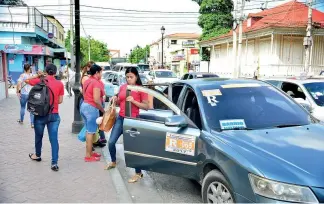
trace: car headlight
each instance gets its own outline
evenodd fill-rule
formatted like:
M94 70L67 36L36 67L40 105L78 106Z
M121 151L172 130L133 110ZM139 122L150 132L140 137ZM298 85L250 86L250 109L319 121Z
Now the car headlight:
M308 203L318 203L317 199L313 193L310 188L306 187L289 184L274 181L270 180L251 174L249 174L250 183L251 183L254 193L255 193L261 196L278 200L291 202Z

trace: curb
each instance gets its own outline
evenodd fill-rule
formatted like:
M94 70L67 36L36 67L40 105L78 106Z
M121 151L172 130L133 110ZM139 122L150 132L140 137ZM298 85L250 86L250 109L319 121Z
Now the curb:
M117 197L119 203L133 203L133 201L126 186L118 168L115 168L108 171L112 179L114 185L116 189ZM110 162L109 155L108 157L108 152L107 148L101 148L102 154L106 162L106 163Z

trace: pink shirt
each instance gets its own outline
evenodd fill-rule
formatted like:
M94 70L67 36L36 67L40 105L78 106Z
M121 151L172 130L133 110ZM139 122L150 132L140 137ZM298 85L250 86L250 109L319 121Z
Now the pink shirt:
M120 87L119 95L118 93L118 95L120 108L119 115L123 117L125 117L126 94L127 88L127 84L125 84ZM131 95L134 99L136 101L141 103L142 102L146 100L148 100L148 96L146 93L134 91L131 91ZM132 102L131 109L131 117L137 117L139 114L139 108L135 105Z
M104 88L104 84L99 80L93 77L89 77L89 79L88 79L84 82L83 89L84 102L85 102L93 106L93 107L97 107L93 97L93 89L96 88L100 89L100 94L101 102L103 102L103 97L105 94Z
M64 94L64 86L62 82L58 80L55 79L54 76L48 76L44 78L47 80L48 80L47 86L52 90L54 97L54 107L52 113L58 113L59 108L59 96L63 96ZM41 80L38 78L33 79L29 80L29 84L32 86L35 86L36 84L40 83ZM50 92L50 103L51 105L53 101L52 97L52 95Z

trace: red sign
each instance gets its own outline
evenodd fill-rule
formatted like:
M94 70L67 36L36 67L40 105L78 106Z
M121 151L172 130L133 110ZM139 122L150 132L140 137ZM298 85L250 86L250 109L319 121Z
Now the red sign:
M199 49L191 49L190 52L191 55L199 54Z

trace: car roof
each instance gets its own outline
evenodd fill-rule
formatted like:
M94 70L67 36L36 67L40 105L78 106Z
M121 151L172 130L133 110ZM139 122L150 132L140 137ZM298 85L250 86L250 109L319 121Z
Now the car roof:
M198 75L215 75L216 77L216 74L215 73L203 72L191 72L187 74Z
M259 80L249 79L240 79L222 78L212 77L210 78L203 78L187 80L180 80L172 83L174 84L181 83L186 84L194 88L199 88L200 86L204 86L213 85L217 86L229 84L239 84L250 83L263 85L261 84L266 84L268 83Z
M299 84L313 83L316 82L324 82L324 80L322 79L298 79L282 78L268 78L266 79L260 79L266 81L272 80L279 81L294 83Z
M166 71L173 72L171 70L165 69L156 69L151 71Z

